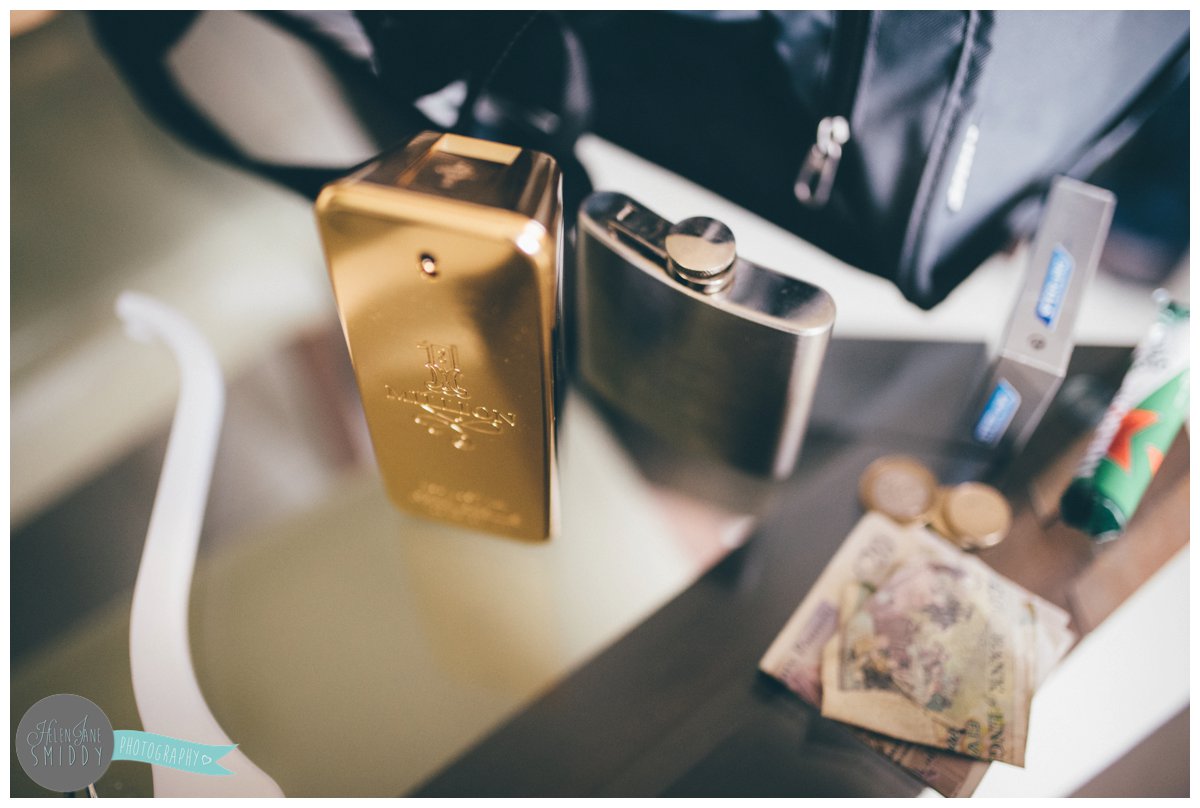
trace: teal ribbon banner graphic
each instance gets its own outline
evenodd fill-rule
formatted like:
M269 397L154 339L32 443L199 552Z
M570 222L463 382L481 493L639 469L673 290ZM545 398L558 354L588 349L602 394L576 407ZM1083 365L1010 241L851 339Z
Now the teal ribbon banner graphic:
M214 745L202 744L141 731L115 730L114 735L114 747L113 760L130 760L168 767L197 774L225 776L233 774L216 761L238 747L235 745Z

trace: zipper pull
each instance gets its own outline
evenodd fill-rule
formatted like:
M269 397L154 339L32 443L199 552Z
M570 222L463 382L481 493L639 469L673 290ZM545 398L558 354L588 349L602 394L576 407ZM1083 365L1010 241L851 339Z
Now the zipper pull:
M847 118L840 116L822 118L818 126L816 142L812 145L795 183L794 192L798 201L807 207L820 209L828 202L842 154L842 146L850 139L850 129Z

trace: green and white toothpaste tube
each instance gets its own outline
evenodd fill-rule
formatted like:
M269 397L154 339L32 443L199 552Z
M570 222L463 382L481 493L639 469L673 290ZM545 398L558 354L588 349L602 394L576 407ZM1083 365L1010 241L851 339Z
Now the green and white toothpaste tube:
M1101 421L1074 477L1061 499L1062 520L1090 535L1095 541L1108 541L1122 534L1150 482L1157 471L1187 415L1189 404L1189 307L1163 299L1157 320L1135 349L1132 362L1113 401Z

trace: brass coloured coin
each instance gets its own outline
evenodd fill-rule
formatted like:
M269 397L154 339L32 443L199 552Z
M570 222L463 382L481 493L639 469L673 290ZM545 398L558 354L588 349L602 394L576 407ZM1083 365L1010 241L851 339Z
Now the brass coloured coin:
M1012 510L1006 498L994 487L978 482L965 482L950 488L946 493L942 503L942 515L951 533L950 538L965 549L978 550L995 546L1007 536L1012 524Z
M952 541L956 538L946 522L944 514L944 505L945 497L948 491L948 487L943 486L936 489L934 503L928 515L929 526L942 537Z
M937 487L937 480L929 469L915 459L904 456L894 455L879 458L871 463L860 478L860 497L865 508L883 513L901 524L909 524L924 520L934 504Z

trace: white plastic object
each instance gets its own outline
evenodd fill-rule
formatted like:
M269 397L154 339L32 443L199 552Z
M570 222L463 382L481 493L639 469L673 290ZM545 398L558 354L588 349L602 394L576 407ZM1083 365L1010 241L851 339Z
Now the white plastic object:
M143 342L161 341L172 351L180 371L179 397L133 594L130 633L130 657L134 695L144 731L204 744L229 745L233 743L214 717L203 696L193 668L189 644L188 609L194 566L224 408L224 385L220 367L208 342L180 313L150 296L126 291L117 298L116 310L131 337ZM152 766L154 796L284 796L276 782L258 767L238 748L220 758L219 764L233 773L225 776L196 774L161 766Z

